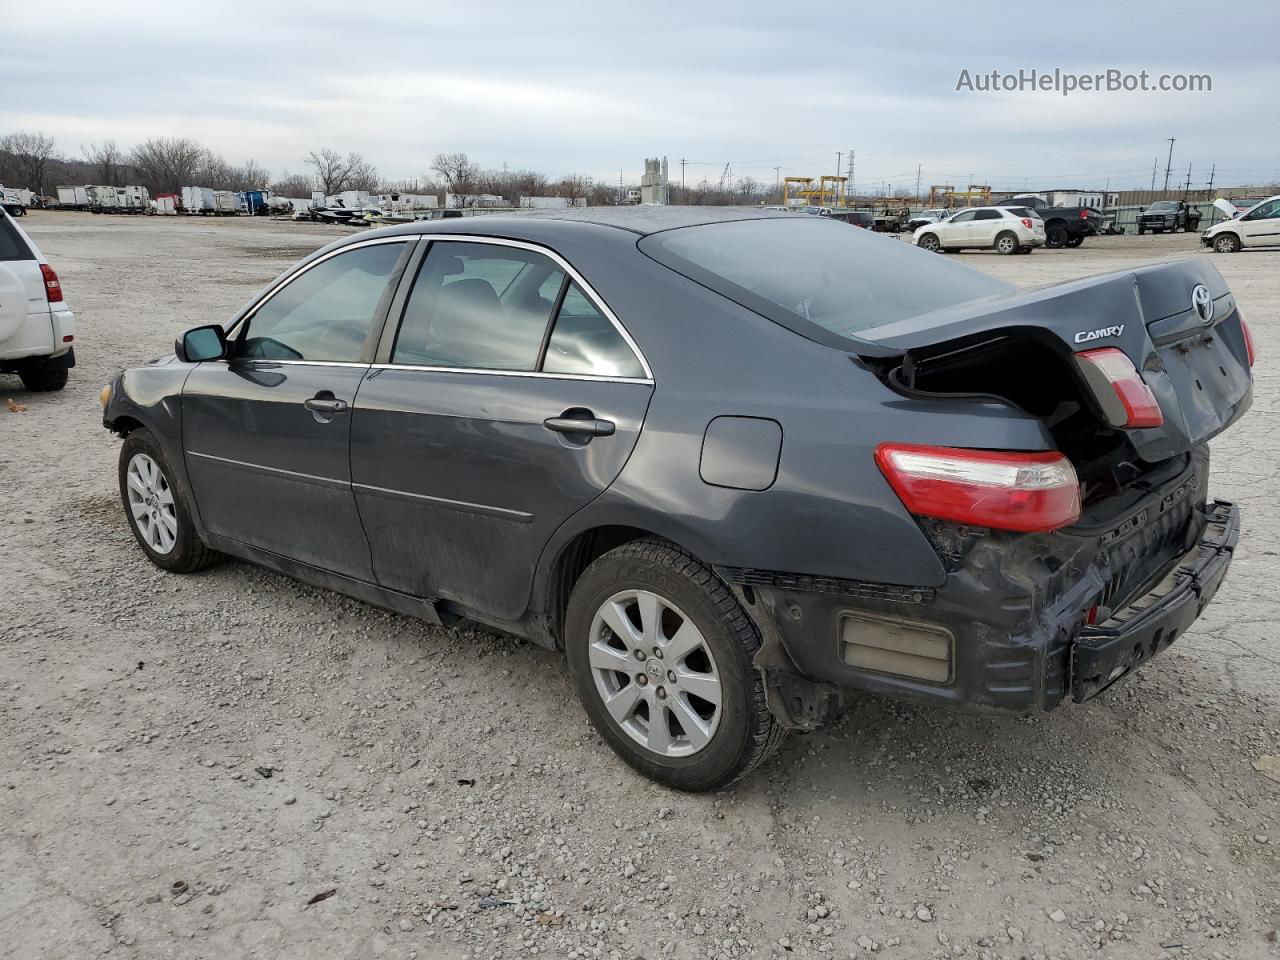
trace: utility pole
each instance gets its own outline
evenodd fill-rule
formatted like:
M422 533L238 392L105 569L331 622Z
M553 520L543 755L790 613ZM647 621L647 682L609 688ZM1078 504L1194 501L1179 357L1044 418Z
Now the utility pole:
M1171 172L1171 160L1175 138L1169 138L1168 141L1170 145L1169 149L1165 175L1164 188L1166 192L1168 191L1170 174Z
M841 186L838 181L835 184L835 206L847 205L847 198L842 205L840 201ZM837 161L834 174L838 177L841 173L842 167L842 161L843 151L837 151ZM845 187L847 191L847 181Z
M1183 198L1184 202L1188 199L1191 181L1191 165L1189 162L1186 181L1184 189L1184 196Z
M1213 185L1215 177L1216 168L1216 164L1211 165L1211 172L1207 186L1207 191L1209 195L1208 199L1212 199Z
M918 205L920 201L922 165L918 164L916 181L915 200Z
M687 204L687 199L685 175L685 170L687 161L684 157L679 160L681 168L681 204Z
M1158 163L1158 158L1153 161L1153 169L1150 190L1154 193L1154 185L1157 173Z
M855 155L852 147L849 152L849 174L848 172L850 190L854 197L856 197L856 185L854 177L854 171Z
M780 166L775 166L775 190L778 194L779 198L779 202L781 202L781 189Z

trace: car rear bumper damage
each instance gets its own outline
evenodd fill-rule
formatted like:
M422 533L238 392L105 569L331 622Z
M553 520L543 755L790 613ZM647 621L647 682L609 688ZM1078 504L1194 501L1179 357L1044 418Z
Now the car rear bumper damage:
M850 691L862 691L974 713L1022 716L1052 709L1068 696L1079 703L1088 700L1172 644L1201 613L1222 582L1238 537L1239 509L1227 502L1204 502L1208 458L1193 461L1104 527L1046 535L1001 536L990 531L934 531L931 535L941 552L952 549L947 580L940 588L892 586L729 567L717 567L761 630L764 643L755 663L764 672L772 710L786 725L809 730L838 715Z

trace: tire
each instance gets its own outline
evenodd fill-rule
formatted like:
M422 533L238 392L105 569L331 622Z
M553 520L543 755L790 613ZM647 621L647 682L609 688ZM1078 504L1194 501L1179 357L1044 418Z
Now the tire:
M1137 230L1137 235L1141 236L1145 234L1145 230L1143 227L1139 226Z
M50 392L63 390L68 380L68 371L64 366L56 368L33 364L28 364L19 371L19 376L25 388L33 392Z
M1060 224L1056 224L1046 228L1046 236L1045 247L1052 249L1057 249L1062 247L1066 244L1068 237L1065 227Z
M222 556L204 545L194 527L189 499L180 487L170 482L173 474L154 436L144 428L128 435L122 446L119 460L118 479L122 504L127 520L137 542L152 563L164 570L177 573L192 573L212 565ZM132 467L137 467L137 475L131 476ZM158 472L151 475L148 464ZM161 515L168 515L167 523Z
M1012 255L1020 252L1021 246L1017 237L1013 232L1005 231L998 235L995 239L993 246L994 250L1003 255Z
M1241 248L1241 244L1239 239L1235 234L1229 233L1223 233L1214 239L1213 244L1214 251L1218 253L1233 253L1238 252Z
M940 241L936 235L927 233L922 235L917 244L921 248L925 250L938 253L942 252Z
M1073 236L1069 236L1065 243L1068 248L1078 248L1084 243L1084 235L1075 235Z
M649 778L681 791L698 792L720 789L759 766L784 739L786 731L767 709L763 678L752 662L761 642L756 629L725 584L692 555L663 540L643 539L629 542L599 557L586 569L573 588L566 617L565 644L569 668L577 693L595 729L625 762ZM606 697L614 697L612 713ZM661 716L660 728L651 722Z

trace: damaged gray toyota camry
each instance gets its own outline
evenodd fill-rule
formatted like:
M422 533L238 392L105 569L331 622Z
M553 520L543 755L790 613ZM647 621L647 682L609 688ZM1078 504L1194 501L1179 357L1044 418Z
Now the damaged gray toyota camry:
M104 424L123 438L118 479L126 517L144 553L162 569L189 574L228 554L432 622L477 621L564 652L577 693L596 730L627 763L664 784L692 791L719 788L760 764L786 733L830 721L858 691L968 711L1020 716L1091 698L1177 641L1219 589L1238 537L1238 508L1207 497L1209 442L1251 404L1253 348L1233 295L1208 261L1196 257L1024 292L938 255L824 218L678 207L471 218L410 224L340 239L287 271L230 321L186 332L173 355L119 374L103 392Z

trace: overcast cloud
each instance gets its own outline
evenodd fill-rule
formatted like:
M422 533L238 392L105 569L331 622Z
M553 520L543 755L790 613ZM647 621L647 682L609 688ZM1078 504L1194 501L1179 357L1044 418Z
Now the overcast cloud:
M796 5L748 1L681 4L374 0L363 3L15 3L6 1L0 71L0 132L35 128L55 137L62 152L77 154L82 143L114 137L125 148L154 135L193 137L238 163L253 158L276 174L302 171L306 151L322 146L361 152L390 180L423 175L436 152L464 151L481 164L636 181L645 156L667 155L676 180L684 157L689 181L718 178L727 161L737 176L814 175L833 171L836 151L856 150L855 181L864 190L880 182L914 188L918 164L924 184L977 181L1000 186L1148 186L1156 157L1162 184L1168 137L1176 137L1173 179L1203 186L1213 163L1219 185L1280 181L1280 134L1274 121L1280 78L1280 5L1271 0L1234 2L1228 15L1201 3L948 4ZM959 73L1021 69L1212 74L1211 93L977 93L955 91Z

